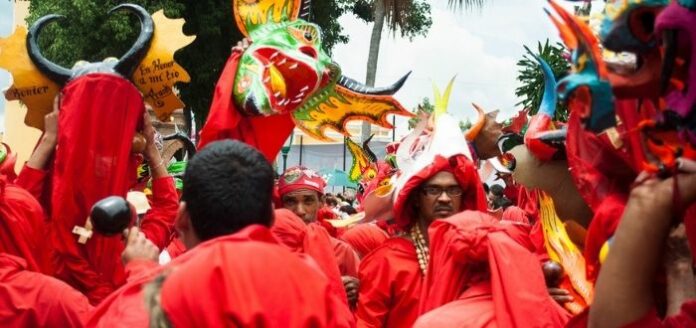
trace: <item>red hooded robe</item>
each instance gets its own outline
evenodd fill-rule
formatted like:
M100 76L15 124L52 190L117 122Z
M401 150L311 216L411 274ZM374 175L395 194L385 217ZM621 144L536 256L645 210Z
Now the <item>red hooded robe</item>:
M433 222L429 228L431 257L420 301L420 312L425 314L417 321L414 327L562 327L570 317L548 294L539 260L530 250L534 248L528 237L528 230L509 224L501 224L494 218L481 212L466 211L449 218Z
M359 271L359 276L361 283L356 314L358 327L410 327L416 320L419 314L419 302L423 280L423 275L419 265L415 247L410 240L402 237L395 237L388 240L362 260ZM416 215L409 201L409 196L423 183L441 171L451 171L464 191L462 198L462 209L486 211L487 199L475 166L463 154L447 159L438 155L432 163L410 178L398 194L393 208L395 221L404 230L417 219Z
M124 282L126 277L120 256L124 246L121 236L106 237L97 233L83 245L77 242L78 237L72 233L74 226L84 226L92 205L105 197L115 195L125 197L130 186L135 183L137 160L131 153L132 140L137 128L142 125L144 107L141 95L132 83L118 76L107 74L89 74L69 82L63 89L57 149L53 166L51 206L52 242L55 252L54 264L57 276L86 294L95 305ZM170 217L172 206L157 215L162 222L143 220L143 232L159 247L163 249L171 233L174 216ZM175 195L174 187L169 178L171 192Z

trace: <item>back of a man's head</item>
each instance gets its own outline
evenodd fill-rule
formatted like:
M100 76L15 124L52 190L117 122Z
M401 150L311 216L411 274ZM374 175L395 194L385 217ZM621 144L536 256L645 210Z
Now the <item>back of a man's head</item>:
M198 238L203 241L224 235L234 233L252 224L271 225L273 220L273 214L271 202L274 179L274 173L271 166L257 150L241 142L227 140L211 143L197 153L195 157L189 161L183 180L182 200L186 202L192 226Z
M490 193L494 195L495 196L499 196L499 197L503 196L504 192L504 188L500 185L495 184L491 186L490 187Z

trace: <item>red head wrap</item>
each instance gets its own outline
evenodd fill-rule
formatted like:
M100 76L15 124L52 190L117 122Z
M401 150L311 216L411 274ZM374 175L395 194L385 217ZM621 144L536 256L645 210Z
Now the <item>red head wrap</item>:
M316 171L301 166L297 166L288 169L280 176L278 184L279 194L281 197L286 194L301 189L307 189L315 191L323 195L326 182Z

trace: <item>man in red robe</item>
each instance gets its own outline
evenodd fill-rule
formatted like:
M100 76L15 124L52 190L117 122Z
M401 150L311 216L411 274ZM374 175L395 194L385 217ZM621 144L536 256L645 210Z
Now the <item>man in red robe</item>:
M274 219L271 198L274 180L272 168L260 153L247 145L236 141L220 141L208 145L189 162L183 181L184 187L176 223L177 232L188 251L165 266L159 268L151 260L152 269L138 271L128 283L100 304L86 326L144 326L151 322L159 326L192 327L269 327L286 326L349 327L353 325L352 315L346 304L337 297L331 289L329 280L310 262L305 261L276 242L269 229Z
M82 321L92 309L86 297L63 282L39 272L41 263L38 259L42 254L41 242L44 223L44 215L40 205L26 190L8 183L6 176L0 176L0 326L7 327L82 327Z
M426 273L429 254L428 248L427 229L434 220L448 217L463 210L487 211L486 198L475 166L464 154L458 154L448 158L438 156L428 165L411 176L398 192L393 210L396 223L406 234L400 237L393 237L364 258L360 264L359 275L361 283L356 316L358 327L411 327L419 315L419 301L424 277Z
M334 228L327 222L317 222L318 214L323 205L324 188L326 187L326 183L322 177L315 171L304 167L299 166L287 169L280 177L278 181L278 188L279 196L282 207L291 211L303 220L307 225L320 225L328 231ZM357 276L359 260L357 255L350 245L341 240L331 237L330 239L339 269L345 283L346 291L349 294L357 294Z
M16 183L29 191L38 199L43 200L43 206L50 217L50 242L56 276L86 294L94 305L126 281L126 275L119 257L124 247L121 237L108 237L95 234L83 244L78 242L78 236L72 232L77 227L84 227L92 204L102 198L112 195L125 196L129 187L135 183L137 159L131 148L136 126L141 122L147 143L144 155L150 164L153 181L152 209L141 220L140 227L144 234L160 249L166 247L173 232L173 221L176 214L177 195L173 180L169 175L154 142L154 129L144 108L139 93L134 92L132 84L115 76L99 75L79 79L65 87L72 89L62 101L60 116L57 101L52 113L47 115L45 121L45 131L34 153L17 178ZM121 103L101 104L85 94L92 88L104 88L111 92L109 96L121 99ZM56 145L60 150L53 154Z

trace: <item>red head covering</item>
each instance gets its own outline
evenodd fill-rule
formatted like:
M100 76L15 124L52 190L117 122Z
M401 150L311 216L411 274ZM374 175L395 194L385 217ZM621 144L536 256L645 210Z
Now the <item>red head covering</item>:
M384 231L376 225L367 223L368 224L360 224L353 227L344 232L340 238L349 244L359 253L361 257L364 257L372 251L384 243L389 237L385 231Z
M460 186L464 191L462 198L462 210L476 210L485 212L487 209L487 199L476 168L472 162L463 155L457 155L448 159L438 155L432 163L413 176L409 179L396 197L393 210L396 223L403 228L408 227L417 217L409 201L409 197L420 185L428 180L438 173L444 171L452 172Z
M347 300L340 273L337 260L335 256L329 234L323 227L316 223L306 224L296 215L292 211L285 209L279 209L275 211L275 221L271 231L281 244L285 246L293 252L306 254L310 256L329 279L336 294L340 296L342 300Z
M22 258L26 261L28 269L34 271L41 271L42 259L45 253L40 250L38 246L44 237L39 234L44 231L44 216L43 211L39 203L32 195L22 188L7 183L7 178L0 175L0 253L8 253Z
M301 166L297 166L288 169L279 177L278 188L280 197L288 193L301 189L307 189L315 191L323 195L326 182L316 171Z
M129 188L135 181L137 169L137 157L131 153L132 140L138 126L142 126L144 107L142 96L132 83L118 76L106 74L91 74L73 80L64 87L59 122L58 142L53 169L52 207L51 211L53 242L56 252L56 275L86 294L93 303L99 301L119 285L125 282L125 275L120 257L124 246L120 236L108 237L96 234L84 245L78 244L76 235L72 233L74 226L84 226L92 205L99 200L112 195L125 197Z

